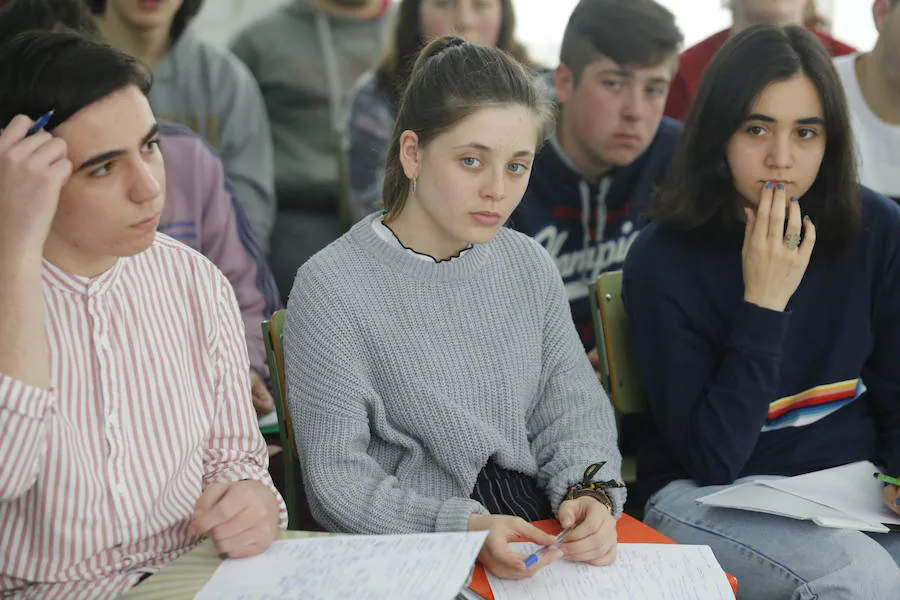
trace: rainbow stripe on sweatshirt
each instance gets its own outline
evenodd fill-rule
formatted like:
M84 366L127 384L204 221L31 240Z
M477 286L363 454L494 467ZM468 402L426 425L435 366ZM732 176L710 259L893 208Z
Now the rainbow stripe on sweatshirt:
M857 399L866 389L860 378L850 380L817 386L797 394L779 399L770 404L766 424L761 431L771 431L788 427L804 427L824 418Z

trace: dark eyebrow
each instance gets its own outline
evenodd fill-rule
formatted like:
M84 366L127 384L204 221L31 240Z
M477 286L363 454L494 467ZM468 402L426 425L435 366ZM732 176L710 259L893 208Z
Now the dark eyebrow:
M459 149L470 148L490 153L494 150L483 144L476 142L472 142L470 143L456 146L452 149L456 150ZM534 151L528 150L520 150L514 154L514 157L529 157L534 155Z
M775 123L776 119L767 115L756 113L754 113L747 116L744 120L744 122L755 121L770 123ZM808 117L794 121L795 124L800 125L818 125L825 126L825 120L819 117Z
M126 154L126 150L119 150L107 151L92 157L83 162L75 171L82 171L88 169L96 165L104 163L112 159ZM141 147L148 143L154 137L159 133L159 127L158 123L154 123L146 135L141 140L140 145Z
M635 73L633 70L621 68L612 68L599 71L595 74L600 75L613 75L623 77L633 77Z

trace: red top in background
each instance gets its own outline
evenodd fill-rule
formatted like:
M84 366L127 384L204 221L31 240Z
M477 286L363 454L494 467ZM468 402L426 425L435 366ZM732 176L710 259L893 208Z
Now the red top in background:
M731 29L726 29L715 34L683 52L680 57L679 69L671 86L664 115L680 120L684 120L699 85L702 76L707 66L716 52L724 45L731 35ZM820 30L810 29L820 40L831 56L840 56L855 53L856 49L839 41Z

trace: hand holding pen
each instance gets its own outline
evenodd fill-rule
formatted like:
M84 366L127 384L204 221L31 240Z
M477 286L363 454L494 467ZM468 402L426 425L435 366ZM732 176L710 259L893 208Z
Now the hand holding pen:
M543 546L530 555L528 557L525 561L525 566L529 568L535 564L548 552L554 549L558 549L564 540L573 529L573 527L569 527L562 530L556 537L554 543L544 546Z
M506 579L526 579L562 556L562 551L557 548L545 551L536 563L530 567L526 567L527 556L513 551L508 544L512 542L528 541L539 545L548 546L555 543L556 538L517 516L474 514L469 516L468 531L489 531L488 536L478 556L479 562L493 575Z
M29 137L34 135L45 128L56 110L52 109L39 117L32 125L28 130L25 137Z
M0 240L4 241L5 250L18 257L41 256L57 207L61 190L71 173L72 166L67 157L67 149L65 141L40 129L30 134L41 121L48 123L49 117L33 122L27 116L17 115L0 133L0 208L4 215L0 229Z
M617 539L616 520L606 505L591 496L583 496L561 502L558 513L559 522L563 527L573 529L566 536L560 547L564 558L570 562L581 562L597 566L605 566L613 563L616 558Z
M900 479L892 477L879 473L874 473L873 476L886 484L883 490L883 499L884 503L889 509L895 513L900 514Z

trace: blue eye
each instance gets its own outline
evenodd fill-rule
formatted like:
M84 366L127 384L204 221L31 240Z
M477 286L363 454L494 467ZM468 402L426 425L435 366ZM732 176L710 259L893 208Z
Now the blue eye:
M465 166L471 168L476 168L480 166L482 162L478 159L473 157L465 157L461 159L461 163Z
M619 81L609 80L603 80L601 83L602 86L613 91L617 91L623 87L623 83Z
M528 166L524 164L520 163L513 163L509 165L509 169L513 172L514 175L522 175L528 171Z

